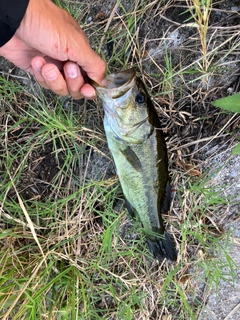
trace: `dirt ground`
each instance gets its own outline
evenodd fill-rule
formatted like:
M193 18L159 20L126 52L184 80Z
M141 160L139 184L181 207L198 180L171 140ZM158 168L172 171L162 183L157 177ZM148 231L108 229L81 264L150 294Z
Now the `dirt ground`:
M239 246L240 236L239 238L240 222L239 216L240 210L240 156L231 156L229 149L228 139L222 138L211 141L211 143L200 143L196 149L191 148L181 149L182 155L187 162L187 159L199 164L198 168L203 171L211 168L211 173L220 170L210 178L209 186L222 186L222 197L228 197L232 196L232 202L225 208L226 212L223 216L226 217L223 224L226 229L234 227L235 237L232 244L228 250L231 250L231 256L236 264L235 270L237 277L234 286L226 278L226 281L221 280L218 290L218 295L216 295L216 288L213 288L211 292L206 294L204 298L206 305L199 317L199 320L223 320L230 319L235 320L240 319L240 279L239 274L240 261ZM164 36L166 40L166 47L172 58L174 66L178 65L179 61L184 60L183 56L188 57L191 51L190 47L194 46L190 39L194 37L196 30L187 27L183 27L189 17L188 13L185 10L184 1L178 1L177 3L173 1L173 5L164 11L160 24L156 19L148 19L140 25L139 35L146 43L145 48L151 58L161 65L164 58L165 49L161 41L157 40ZM229 92L238 92L240 88L239 85L239 71L240 65L236 55L228 58L228 62L231 67L225 72L213 75L208 83L207 91L212 92L217 88L222 88L216 94L204 95L206 88L202 87L202 92L198 98L204 100L207 95L206 102L221 96L225 96ZM170 126L169 135L176 134L182 137L183 144L199 137L204 138L216 133L220 129L225 126L229 118L225 117L219 120L218 125L214 119L212 124L193 122L195 121L186 115L186 123L181 123L183 126ZM240 19L239 13L235 15L236 12L240 12L240 5L238 0L229 0L225 1L213 1L214 5L214 9L211 14L209 26L213 28L216 26L226 27L237 24L239 25ZM90 10L89 21L94 21L95 17L98 12L103 12L106 17L109 17L114 7L115 1L97 1L95 7ZM191 115L197 117L204 113L211 114L211 107L204 110L202 102L196 99L193 94L192 99L196 106L191 108ZM149 67L149 58L143 61L144 71L147 73L153 73L158 72L153 66ZM200 83L197 80L188 91L193 92L199 88ZM198 59L198 54L189 56L190 62ZM182 110L189 111L187 104L190 102L185 100L185 104ZM126 6L130 6L130 2L125 0ZM216 42L224 40L217 37L216 37ZM188 153L195 154L189 158ZM170 140L170 153L172 146ZM146 41L146 34L148 37L148 41ZM107 45L105 51L108 52ZM236 125L239 126L239 120ZM188 80L192 77L189 75ZM198 153L194 153L197 149ZM179 118L174 120L179 121ZM174 162L172 166L174 169ZM213 127L210 126L214 123Z
M226 281L220 280L218 291L215 286L212 288L210 293L205 296L206 303L198 319L201 320L235 320L240 319L240 214L240 164L240 155L232 156L229 151L226 152L221 152L211 159L211 161L207 164L215 171L222 167L211 179L209 183L214 186L222 186L222 197L232 197L232 202L237 204L227 206L224 210L226 210L226 218L224 222L225 228L233 229L234 237L229 245L226 249L235 263L236 280L232 283L229 275L230 271L227 267L226 271ZM231 216L237 218L232 222ZM219 260L223 257L219 256Z
M184 81L191 84L184 87L185 100L180 98L181 94L175 89L173 100L165 99L161 96L155 100L156 107L167 129L167 141L169 150L170 168L173 173L177 170L184 171L184 163L194 163L197 170L204 172L210 169L211 179L208 186L220 186L222 197L231 198L228 205L223 208L221 214L224 219L222 223L223 227L233 229L234 237L228 248L230 254L236 265L235 270L237 276L234 286L226 276L226 281L220 280L217 296L216 288L204 293L204 299L205 305L198 319L203 320L235 320L240 319L240 223L240 155L231 156L232 145L236 144L236 140L229 138L229 133L239 128L239 117L235 122L231 115L219 114L211 105L212 100L225 96L229 93L240 92L240 63L239 58L234 54L223 58L228 67L214 73L209 80L206 88L201 81L192 81L194 74L184 75ZM192 65L199 57L199 52L193 53L197 45L193 40L197 33L195 29L185 25L189 16L186 12L186 6L185 1L173 1L173 5L158 16L160 21L146 16L139 25L139 41L146 54L142 66L145 74L155 74L159 71L155 64L148 64L151 58L160 66L164 64L165 50L163 44L159 39L164 37L167 50L171 56L174 71L178 72L178 66L187 60L186 66ZM211 15L210 22L213 32L217 26L227 27L240 25L240 0L226 0L224 1L214 1L214 9ZM50 144L42 152L41 156L44 160L33 170L32 184L39 194L43 194L52 178L56 173L56 162L50 155ZM112 0L97 1L88 4L88 14L85 18L87 24L108 19L116 6L117 2ZM6 74L10 72L24 84L29 86L29 93L33 93L37 88L32 79L1 58L0 63L1 70ZM90 167L88 174L92 177L96 173L95 166L99 166L110 175L115 174L113 166L95 155L91 156L95 165ZM110 62L114 49L118 45L109 37L103 44L107 58ZM161 91L154 77L151 84L154 93ZM216 47L224 40L224 36L215 35L216 39L214 43ZM25 197L32 198L31 189L25 188ZM173 77L173 87L178 88L179 78ZM126 9L130 8L131 2L127 0L123 2ZM220 135L218 131L225 127L226 135ZM115 67L113 62L109 67L110 71L114 71ZM197 144L192 143L197 140L201 141ZM90 43L94 37L90 35ZM119 7L117 12L122 14ZM205 122L204 117L209 117ZM85 31L88 35L88 27ZM184 65L180 65L183 71ZM230 273L226 269L226 274ZM211 141L210 137L214 137Z

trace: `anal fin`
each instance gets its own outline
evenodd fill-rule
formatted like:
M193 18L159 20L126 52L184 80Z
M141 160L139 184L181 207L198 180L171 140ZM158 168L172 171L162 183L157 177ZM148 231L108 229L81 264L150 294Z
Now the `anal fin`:
M127 199L125 199L125 205L130 215L133 219L136 218L136 211L134 207L133 209L133 207Z

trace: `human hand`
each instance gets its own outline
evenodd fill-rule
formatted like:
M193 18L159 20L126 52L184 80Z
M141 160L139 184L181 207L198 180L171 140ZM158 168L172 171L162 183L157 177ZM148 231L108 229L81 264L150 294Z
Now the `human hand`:
M30 0L27 10L20 26L10 41L0 48L0 54L22 69L29 72L35 76L40 85L45 88L50 89L57 94L63 96L70 95L75 99L79 99L83 97L90 98L95 98L95 91L93 87L86 82L88 77L100 84L104 77L106 65L104 61L92 50L85 34L76 21L64 10L59 8L49 0Z

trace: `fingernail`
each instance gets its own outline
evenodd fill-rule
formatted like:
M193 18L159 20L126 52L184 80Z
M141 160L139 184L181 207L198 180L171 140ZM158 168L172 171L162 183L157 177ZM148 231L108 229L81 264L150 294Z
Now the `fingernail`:
M66 74L69 78L73 79L77 77L78 75L79 67L76 65L69 65L67 66L66 67Z
M57 70L54 68L50 70L49 71L44 73L44 77L51 81L56 79L57 78L59 74L58 70Z
M43 65L42 61L38 60L36 61L35 61L33 65L35 69L39 72L41 72Z

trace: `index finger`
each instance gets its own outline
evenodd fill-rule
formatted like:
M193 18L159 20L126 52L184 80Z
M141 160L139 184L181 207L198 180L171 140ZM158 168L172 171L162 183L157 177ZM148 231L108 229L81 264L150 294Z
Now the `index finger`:
M101 84L102 81L105 77L106 68L106 64L104 60L95 52L92 50L90 46L89 45L89 49L85 56L85 61L81 61L78 63L81 67L86 73L88 77L96 82L96 83Z

